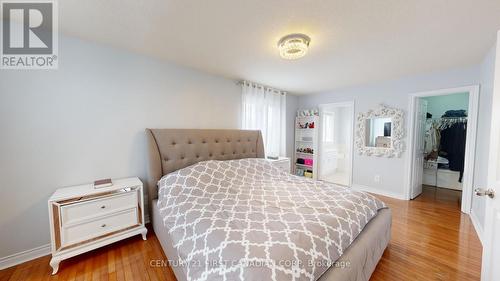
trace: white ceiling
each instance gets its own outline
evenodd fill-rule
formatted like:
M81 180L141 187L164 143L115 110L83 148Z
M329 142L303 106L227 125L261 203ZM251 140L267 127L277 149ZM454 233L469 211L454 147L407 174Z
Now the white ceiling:
M132 0L59 0L59 14L60 30L69 35L126 49L229 78L250 80L297 93L311 93L358 84L363 84L405 76L477 64L495 42L496 32L500 27L500 1L493 0L325 0ZM311 37L310 52L297 62L280 59L276 45L280 37L289 33L305 33Z

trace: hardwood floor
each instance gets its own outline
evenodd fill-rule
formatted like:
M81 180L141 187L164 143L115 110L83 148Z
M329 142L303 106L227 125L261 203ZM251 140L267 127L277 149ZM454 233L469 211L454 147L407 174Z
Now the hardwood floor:
M371 280L479 280L482 248L469 217L460 213L460 192L449 190L424 187L424 193L413 201L405 201L379 196L393 211L392 239L381 260L372 276ZM131 238L62 262L58 275L50 276L49 256L47 256L0 271L0 281L37 280L175 280L172 270L167 267L150 267L150 260L164 260L165 256L155 236L149 231L147 241L143 241L140 236Z
M371 280L480 280L480 274L482 247L469 217L460 212L460 206L461 192L452 190L424 186L423 193L413 201L405 201L379 196L392 210L393 217L392 234L392 239L381 260L373 273Z
M127 239L61 262L58 274L52 276L49 264L50 256L46 256L0 271L0 281L25 281L66 280L91 280L95 281L106 280L129 280L133 281L148 280L156 281L163 280L172 281L176 280L172 270L168 267L154 267L150 266L150 262L156 260L167 260L157 239L152 230L148 228L147 240L143 241L140 235Z

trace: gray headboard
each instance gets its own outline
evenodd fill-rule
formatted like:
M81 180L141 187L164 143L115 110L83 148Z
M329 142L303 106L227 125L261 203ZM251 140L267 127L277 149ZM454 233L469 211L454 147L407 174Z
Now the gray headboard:
M148 201L151 211L151 201L157 198L157 183L163 175L202 161L209 160L226 160L248 158L264 158L264 148L262 136L260 131L240 130L202 129L146 129L148 148L148 177L147 181Z

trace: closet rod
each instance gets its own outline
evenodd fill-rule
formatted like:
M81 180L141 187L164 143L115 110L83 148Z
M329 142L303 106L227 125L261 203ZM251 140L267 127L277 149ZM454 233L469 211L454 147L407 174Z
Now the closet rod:
M435 118L427 118L430 119L436 120L447 119L466 119L469 117L437 117Z

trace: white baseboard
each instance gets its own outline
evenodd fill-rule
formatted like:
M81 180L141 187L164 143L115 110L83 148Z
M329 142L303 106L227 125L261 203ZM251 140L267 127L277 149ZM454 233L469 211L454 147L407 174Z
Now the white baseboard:
M472 209L469 215L470 217L476 232L482 245L483 245L483 229L480 223L479 224L479 220L476 215L475 212L474 213Z
M35 248L17 253L4 257L0 258L0 270L14 266L46 255L49 255L51 252L51 244L40 246ZM145 214L145 224L150 222L149 214Z
M354 190L358 190L362 191L376 194L384 196L398 199L403 200L407 200L405 196L403 194L393 193L395 192L386 191L381 189L363 185L357 184L353 184L352 187Z
M20 264L46 255L49 255L51 251L50 244L45 245L41 246L28 250L24 251L4 257L0 258L0 270Z

